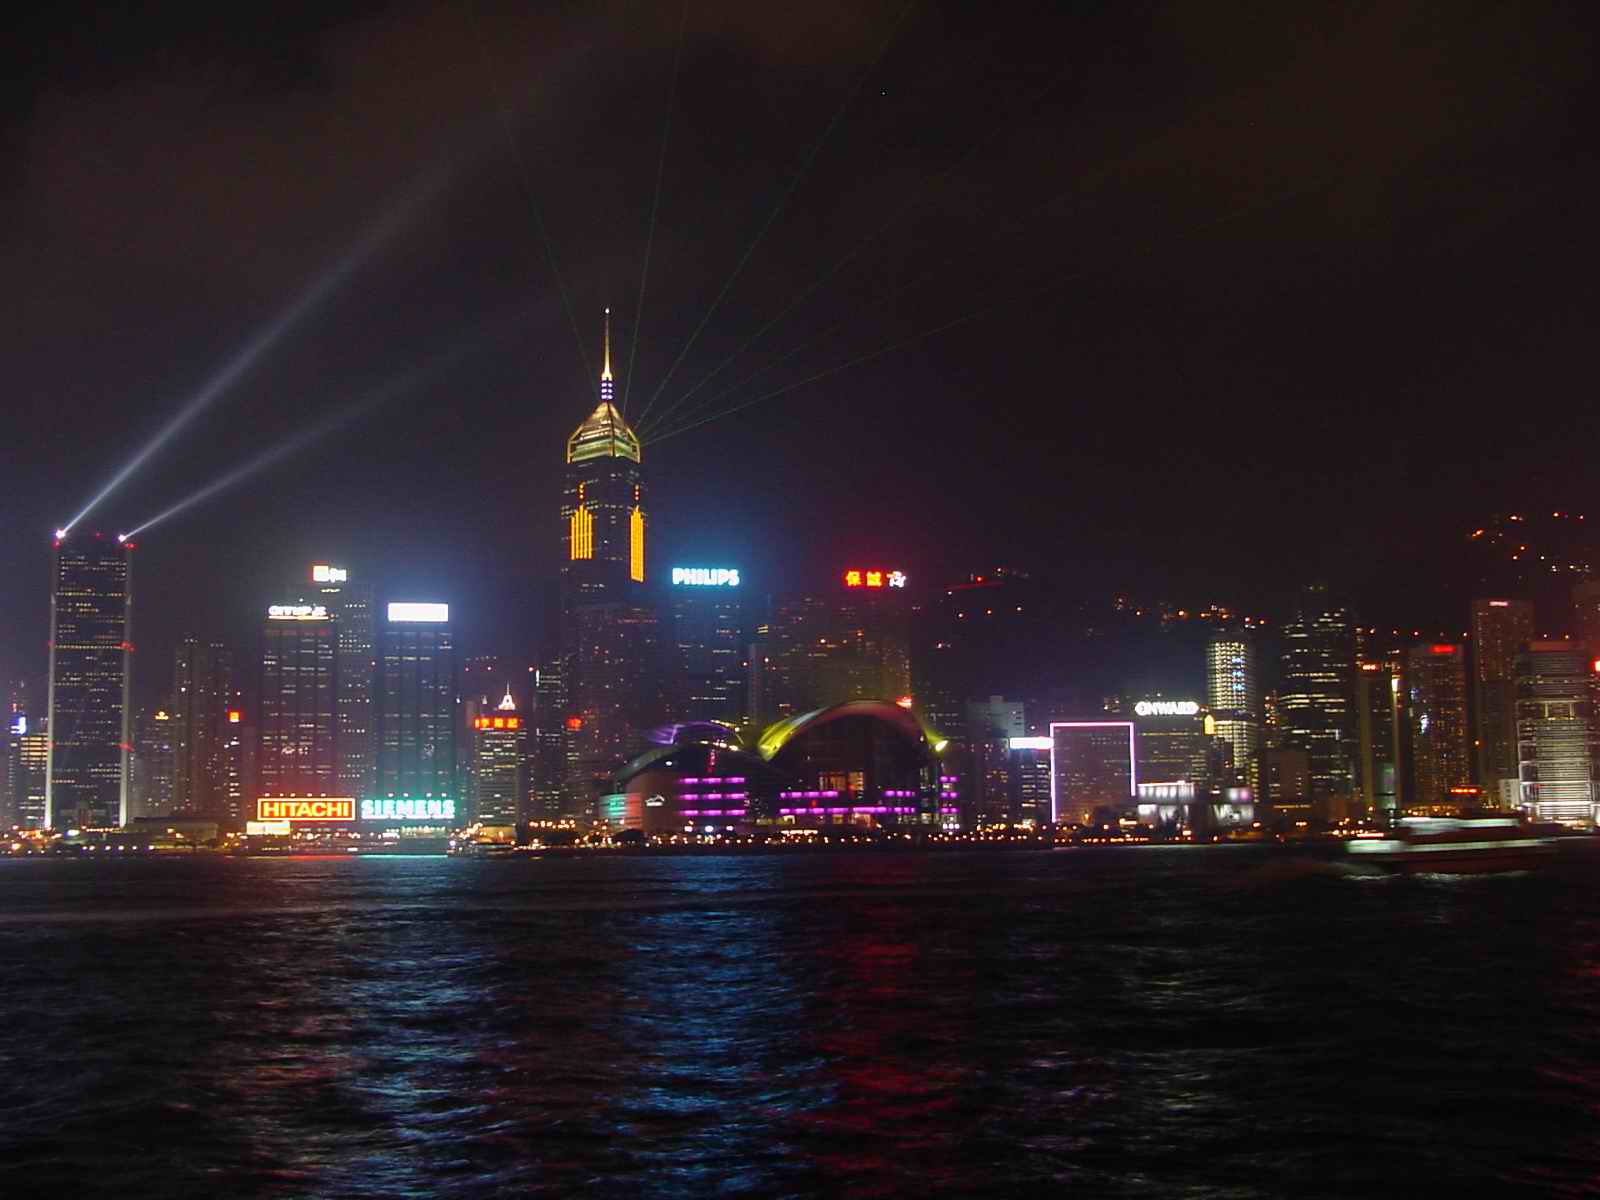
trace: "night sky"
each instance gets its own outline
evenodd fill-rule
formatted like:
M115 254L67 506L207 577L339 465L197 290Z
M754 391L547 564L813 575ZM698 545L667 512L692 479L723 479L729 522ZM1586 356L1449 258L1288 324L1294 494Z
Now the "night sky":
M706 413L800 386L647 448L653 566L735 564L774 589L818 585L851 561L903 566L923 581L1006 563L1055 574L1070 589L1271 608L1309 576L1325 576L1371 620L1465 619L1466 597L1441 594L1439 566L1482 514L1509 506L1583 507L1594 449L1595 201L1593 33L1585 6L1476 4L754 5L677 5L278 5L134 16L53 7L7 44L0 262L11 298L0 333L6 400L0 451L0 672L43 673L50 536L256 335L364 239L377 247L84 523L111 533L134 527L244 461L387 388L385 403L140 537L135 566L139 691L166 685L172 641L186 630L251 647L260 610L315 560L349 565L391 598L448 600L468 651L534 652L544 583L556 574L563 439L595 403L602 309L615 310L618 395L659 413L720 367L683 410L728 390ZM849 260L727 367L723 362L846 255ZM641 318L640 286L659 162L661 189ZM684 348L748 251L743 268L691 347Z

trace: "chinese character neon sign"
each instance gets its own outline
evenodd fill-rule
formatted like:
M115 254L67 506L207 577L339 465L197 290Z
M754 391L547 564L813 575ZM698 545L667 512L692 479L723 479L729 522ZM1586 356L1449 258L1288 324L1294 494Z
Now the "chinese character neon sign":
M871 589L880 589L885 587L898 589L906 587L908 578L904 572L899 570L885 571L881 569L849 569L844 572L843 581L846 587L863 587Z

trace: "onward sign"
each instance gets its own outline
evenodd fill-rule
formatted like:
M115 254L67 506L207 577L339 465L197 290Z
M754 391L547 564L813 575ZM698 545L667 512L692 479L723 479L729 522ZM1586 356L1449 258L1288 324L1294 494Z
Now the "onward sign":
M262 798L258 800L257 820L264 821L349 822L355 820L355 800L349 797L317 798L295 798Z

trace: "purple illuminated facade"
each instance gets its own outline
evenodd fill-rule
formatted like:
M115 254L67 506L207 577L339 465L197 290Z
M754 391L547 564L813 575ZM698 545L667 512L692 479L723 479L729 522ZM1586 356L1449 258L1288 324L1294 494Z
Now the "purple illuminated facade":
M1051 723L1051 811L1054 824L1091 824L1097 809L1123 810L1135 802L1137 783L1135 725L1128 721L1072 721Z

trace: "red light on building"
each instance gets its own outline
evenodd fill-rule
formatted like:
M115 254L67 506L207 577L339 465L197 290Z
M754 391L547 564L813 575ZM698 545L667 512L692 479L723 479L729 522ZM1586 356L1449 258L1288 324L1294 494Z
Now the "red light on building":
M1600 658L1596 658L1592 663L1592 668L1595 673L1600 674Z
M235 709L229 709L227 715L228 724L239 724L242 720L242 711Z
M582 727L582 719L579 717L569 717L566 721L566 728L575 731Z
M1431 646L1431 653L1438 655L1448 655L1453 654L1458 650L1456 646L1448 644L1435 644Z
M910 695L905 695L900 697L895 701L896 705L904 709L911 709L913 705L913 697Z

